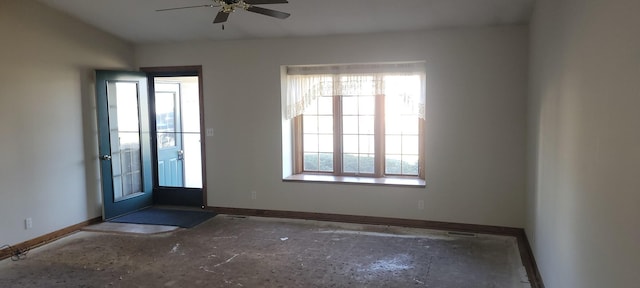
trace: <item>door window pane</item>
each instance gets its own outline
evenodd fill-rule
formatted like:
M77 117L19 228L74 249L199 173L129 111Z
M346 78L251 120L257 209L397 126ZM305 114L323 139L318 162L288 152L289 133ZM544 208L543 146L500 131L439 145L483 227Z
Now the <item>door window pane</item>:
M176 145L176 94L172 92L155 92L156 114L156 123L158 148L175 147Z
M138 91L137 83L131 82L108 82L108 97L111 152L112 161L111 161L114 189L114 201L118 201L130 195L138 193L142 193L142 169L139 120Z

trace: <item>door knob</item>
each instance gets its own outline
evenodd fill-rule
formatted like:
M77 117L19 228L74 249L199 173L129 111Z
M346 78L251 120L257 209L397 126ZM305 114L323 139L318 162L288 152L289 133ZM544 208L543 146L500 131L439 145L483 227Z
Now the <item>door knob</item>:
M184 151L182 150L178 150L178 160L183 160L184 158Z
M102 160L110 160L112 159L111 155L101 155L100 158Z

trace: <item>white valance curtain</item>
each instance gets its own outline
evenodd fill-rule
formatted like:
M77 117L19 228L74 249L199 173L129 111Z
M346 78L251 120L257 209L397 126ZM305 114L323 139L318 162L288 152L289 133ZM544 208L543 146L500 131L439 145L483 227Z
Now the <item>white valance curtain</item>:
M402 63L364 64L317 66L293 66L287 67L286 87L286 102L285 119L291 119L299 115L320 96L377 95L383 95L387 97L396 97L402 102L421 119L425 118L426 87L425 62L409 62Z

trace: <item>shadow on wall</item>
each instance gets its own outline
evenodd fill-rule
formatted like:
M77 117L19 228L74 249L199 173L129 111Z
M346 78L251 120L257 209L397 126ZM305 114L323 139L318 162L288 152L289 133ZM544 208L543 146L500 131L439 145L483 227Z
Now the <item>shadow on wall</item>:
M86 176L86 204L87 214L91 218L97 217L102 215L102 203L100 165L98 157L98 131L96 109L95 82L95 70L92 68L82 67L78 68L80 80L81 99L83 126L84 156L85 178Z

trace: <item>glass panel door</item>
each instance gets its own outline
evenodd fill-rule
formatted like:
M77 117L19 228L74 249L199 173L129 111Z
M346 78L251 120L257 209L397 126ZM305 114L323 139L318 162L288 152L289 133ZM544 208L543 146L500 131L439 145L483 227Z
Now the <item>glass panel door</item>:
M182 145L181 120L179 104L180 100L180 83L166 83L162 84L156 83L155 88L155 103L157 151L158 178L159 186L172 187L183 187L184 179L184 167L183 163L184 157L184 149Z
M200 128L199 84L197 76L178 76L176 77L153 77L154 81L155 109L158 186L165 187L202 188L202 165Z
M96 98L99 134L99 150L101 162L101 169L103 196L103 219L109 219L152 205L152 186L151 151L149 127L149 115L146 77L145 73L100 70L96 72Z

